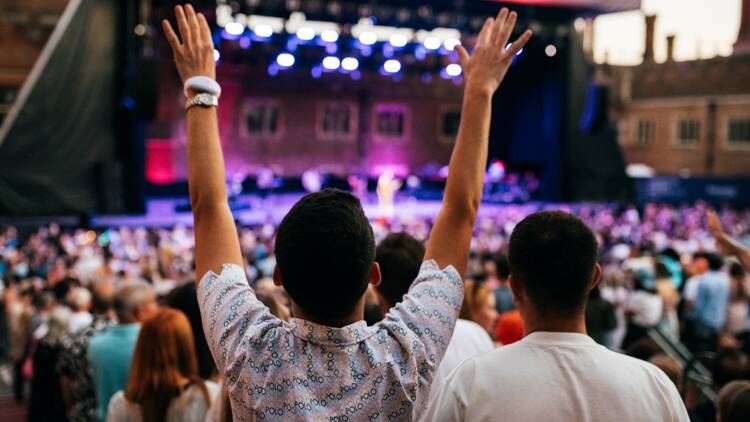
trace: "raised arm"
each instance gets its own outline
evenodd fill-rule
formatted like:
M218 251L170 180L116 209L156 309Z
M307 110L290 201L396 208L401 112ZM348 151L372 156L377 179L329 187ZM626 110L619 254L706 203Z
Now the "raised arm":
M189 192L195 227L195 251L196 283L200 283L200 278L209 270L219 273L223 264L236 264L242 266L242 258L234 220L228 205L224 164L218 128L216 107L193 106L186 110L188 149L187 147ZM162 23L164 31L173 51L175 63L182 81L195 76L205 76L215 80L214 48L209 27L204 16L195 12L192 6L188 4L184 7L176 6L175 11L180 38L166 19ZM198 92L189 92L191 98Z
M488 18L479 35L472 56L461 46L456 47L466 82L459 132L450 162L449 171L443 203L429 238L425 259L434 259L441 267L453 265L462 276L466 267L473 228L481 198L485 168L487 160L492 97L502 81L515 56L531 37L532 33L527 30L506 50L506 45L515 26L517 15L504 7L495 19Z
M739 261L745 271L750 272L750 250L740 242L734 239L725 232L717 215L713 211L709 211L707 215L708 227L715 239L719 250L729 255L735 256Z

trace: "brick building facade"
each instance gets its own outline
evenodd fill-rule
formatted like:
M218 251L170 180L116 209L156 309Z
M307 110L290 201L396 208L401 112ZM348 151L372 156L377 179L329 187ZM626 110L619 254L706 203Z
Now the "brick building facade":
M654 63L653 46L647 44L642 65L631 67L600 66L599 71L610 87L613 113L618 125L620 142L628 163L649 165L660 175L726 176L750 177L750 2L746 0L743 4L741 25L733 56L684 62L675 62L671 54L674 38L668 37L668 60L663 63ZM647 40L653 41L654 17L646 17Z

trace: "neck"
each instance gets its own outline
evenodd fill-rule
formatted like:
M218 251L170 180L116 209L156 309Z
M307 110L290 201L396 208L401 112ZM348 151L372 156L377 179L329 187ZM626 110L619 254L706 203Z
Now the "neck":
M316 324L325 326L341 328L355 323L364 319L364 296L357 304L351 313L341 318L323 318L312 315L306 312L300 307L292 301L292 313L294 317L315 323Z
M524 321L524 334L527 335L537 331L552 332L579 333L587 335L585 319L585 315L583 312L571 317L547 316L542 316L532 312L522 312L522 316Z

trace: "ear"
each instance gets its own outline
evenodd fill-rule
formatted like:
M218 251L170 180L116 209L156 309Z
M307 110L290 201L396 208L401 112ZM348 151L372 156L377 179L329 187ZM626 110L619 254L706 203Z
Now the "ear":
M594 276L591 285L591 289L594 289L599 283L601 278L602 272L602 267L597 262L595 269Z
M273 278L274 285L278 286L282 286L283 285L280 271L278 265L274 268L272 279Z
M377 286L381 283L382 277L378 262L374 262L371 268L371 271L369 283L373 286Z
M521 302L522 298L526 295L522 285L511 275L510 275L508 279L511 289L513 300L517 304Z

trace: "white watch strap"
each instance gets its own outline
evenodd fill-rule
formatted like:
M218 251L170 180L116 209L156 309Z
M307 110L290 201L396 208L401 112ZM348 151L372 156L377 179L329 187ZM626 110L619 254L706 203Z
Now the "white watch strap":
M218 98L221 94L221 88L219 84L213 79L205 76L194 76L186 80L184 84L184 93L185 97L189 97L188 93L189 89L193 89L200 93L208 93Z

